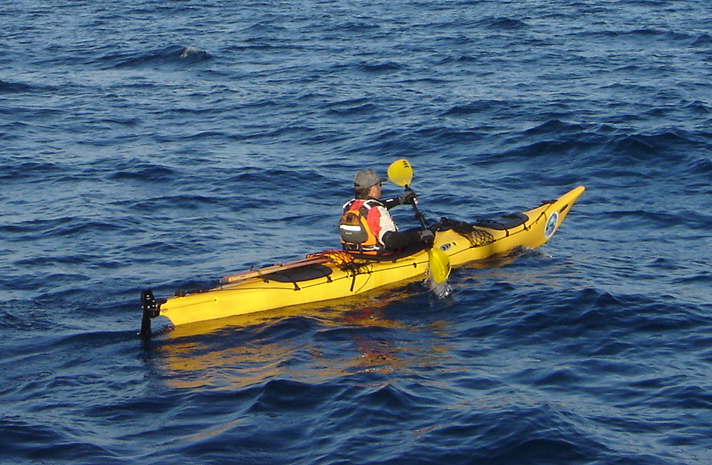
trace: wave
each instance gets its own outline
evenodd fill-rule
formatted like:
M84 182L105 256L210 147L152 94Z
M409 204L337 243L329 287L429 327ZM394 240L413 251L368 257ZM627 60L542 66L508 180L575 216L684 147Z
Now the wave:
M128 180L142 182L158 182L162 183L171 182L175 180L177 176L177 172L173 169L166 166L143 162L138 160L134 162L125 162L117 165L108 176L108 179L116 181L126 181Z
M497 100L479 100L474 102L454 106L444 112L442 116L464 116L486 112L501 110L507 109L510 105L509 102Z
M480 21L480 25L481 24L491 29L496 30L500 30L523 29L528 27L528 25L525 21L518 19L507 17L489 17L491 18L486 18Z
M388 73L398 71L403 69L405 65L392 61L385 61L383 62L366 62L358 63L356 66L358 70L368 73Z
M57 175L65 172L65 169L57 163L46 161L29 161L22 159L13 160L11 159L6 161L0 167L0 179L10 180L37 179L45 179L49 175Z
M693 177L699 178L705 173L709 172L710 158L706 156L705 140L708 134L697 132L692 132L674 128L664 128L646 133L632 131L628 128L621 128L603 124L567 122L557 119L553 119L510 136L503 144L499 152L480 155L479 162L499 163L518 160L528 162L551 159L545 163L566 164L576 168L589 167L589 175L620 174L657 177L661 169L687 178L691 182ZM455 115L489 110L489 104L485 102L464 107L454 107L448 114ZM467 137L477 140L477 130L466 133ZM487 138L487 133L481 133L479 139Z
M336 116L357 116L365 114L372 114L378 111L379 107L370 100L372 99L364 98L355 98L357 99L352 99L334 102L330 103L326 105L327 113Z
M9 233L22 235L22 241L28 241L56 236L63 237L68 237L80 234L105 233L115 233L123 228L119 225L106 221L97 220L86 217L77 217L68 216L49 219L36 219L18 222L0 227L0 231Z
M27 84L16 82L9 82L0 80L0 94L19 93L29 92L33 90L33 86Z
M703 33L696 37L692 43L691 46L696 47L708 47L712 46L712 35L711 35L707 33Z
M33 420L26 420L19 416L11 416L0 419L0 442L3 446L3 452L6 456L13 457L19 461L19 457L31 458L33 462L37 461L41 462L46 461L53 462L60 461L73 462L77 456L112 457L110 451L101 446L86 442L88 438L80 435L71 429L67 430L50 421L45 424L41 421Z
M213 59L212 55L205 50L190 46L169 46L169 47L140 55L131 57L121 56L106 56L100 61L105 62L112 63L111 67L117 69L131 68L132 69L153 68L173 70L184 68L209 61Z

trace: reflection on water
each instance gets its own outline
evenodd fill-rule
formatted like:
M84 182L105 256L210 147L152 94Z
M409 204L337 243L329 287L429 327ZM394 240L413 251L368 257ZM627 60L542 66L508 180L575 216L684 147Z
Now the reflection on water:
M442 346L434 347L431 342L445 339L446 330L440 322L411 325L389 318L385 311L394 301L403 302L419 293L426 293L427 289L417 286L383 292L377 299L364 297L324 308L298 307L230 318L225 320L180 326L155 340L152 358L164 381L172 387L183 389L207 388L233 390L261 384L271 379L286 379L315 383L325 382L349 374L363 372L400 373L413 367L437 365L448 349ZM424 330L440 336L427 338L431 345L423 346L421 334Z

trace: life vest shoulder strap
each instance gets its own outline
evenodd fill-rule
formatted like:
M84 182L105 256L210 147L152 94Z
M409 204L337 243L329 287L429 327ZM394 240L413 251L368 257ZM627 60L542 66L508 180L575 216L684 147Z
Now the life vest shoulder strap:
M355 203L360 202L359 209L364 207L367 211L374 207L382 206L383 208L384 204L377 200L373 199L354 199L344 204L343 208L344 212L350 209L354 209L352 207Z

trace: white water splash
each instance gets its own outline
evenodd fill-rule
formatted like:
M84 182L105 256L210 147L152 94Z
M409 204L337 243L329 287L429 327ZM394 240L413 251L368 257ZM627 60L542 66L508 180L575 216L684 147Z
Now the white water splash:
M429 273L425 282L429 290L434 294L440 299L444 299L449 297L452 292L452 288L446 280L438 284Z

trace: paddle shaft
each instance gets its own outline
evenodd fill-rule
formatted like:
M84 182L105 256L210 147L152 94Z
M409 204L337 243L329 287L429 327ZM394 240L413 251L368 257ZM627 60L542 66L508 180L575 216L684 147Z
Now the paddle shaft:
M427 227L424 215L419 211L417 204L417 199L413 198L413 207L415 214L416 217L420 223L423 230L427 229ZM409 190L409 186L405 184L404 188L405 186L406 191Z

